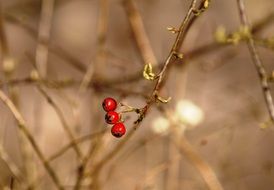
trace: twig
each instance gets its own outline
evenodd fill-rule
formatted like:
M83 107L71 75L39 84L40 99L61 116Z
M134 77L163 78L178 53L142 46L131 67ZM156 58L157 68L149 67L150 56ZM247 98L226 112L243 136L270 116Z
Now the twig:
M94 62L90 62L90 63L81 83L79 91L79 93L85 91L88 87L93 77L95 71L100 69L101 66L105 65L105 47L107 35L109 11L109 0L100 0L99 11L98 21L97 28L97 50ZM79 167L78 174L75 185L74 190L76 190L80 189L85 172L87 166L90 159L91 158L95 156L95 155L102 146L104 138L104 134L97 136L98 142L91 143L88 151ZM76 112L78 111L77 109ZM97 189L99 188L98 186Z
M8 57L10 52L9 53L9 49L7 39L6 32L4 26L3 14L2 7L2 3L0 3L0 42L1 42L0 44L1 50L3 54L2 56L5 58Z
M0 145L0 157L6 164L12 173L12 174L15 178L17 180L21 183L23 182L22 178L22 174L18 167L17 166L10 158L6 151L4 149L2 145Z
M196 59L204 55L212 52L216 50L219 50L225 47L230 44L226 44L228 43L222 44L218 43L215 41L213 41L199 47L196 47L195 49L187 51L184 55L184 58L188 60L192 59ZM268 26L274 21L274 12L271 13L267 15L256 23L250 28L250 32L254 35L258 34L260 32ZM230 35L229 33L228 35Z
M274 19L274 13L273 11L267 15L259 21L254 24L251 28L251 33L257 33L259 32L267 26L272 23L273 23Z
M80 90L82 91L86 89L90 83L90 82L92 79L94 72L95 68L97 70L96 66L97 66L99 62L101 66L105 64L105 46L106 42L108 25L109 5L109 0L100 0L100 9L98 18L97 31L97 50L95 58L95 62L91 61L85 74L83 78L82 82L80 86Z
M83 136L75 139L75 141L76 142L70 142L62 148L52 155L47 159L49 163L50 162L51 162L56 159L62 155L72 147L74 146L74 143L78 144L81 143L82 143L89 140L93 140L93 137L97 137L96 136L101 134L105 132L105 130L101 131L94 133Z
M2 87L5 85L13 85L11 86L20 85L27 85L27 84L31 85L35 85L38 83L48 88L64 88L73 87L80 84L80 81L68 80L59 80L41 79L37 80L30 77L25 77L27 78L18 78L12 79L8 81L0 81L0 87Z
M96 157L100 151L104 146L104 142L105 144L104 138L109 134L103 133L101 135L97 137L94 143L91 143L88 153L85 158L84 164L81 167L85 169L88 165L89 161L92 162L96 159ZM89 185L92 185L94 189L101 190L100 185L98 177L100 175L96 175L92 176L92 184ZM81 176L80 176L82 181L83 180L85 176L85 170L82 170Z
M173 140L180 153L192 164L193 164L200 173L207 185L210 190L223 190L222 186L219 181L215 173L206 161L204 161L200 155L195 151L191 145L187 140L184 135L180 135L178 138L178 141L174 140ZM179 135L177 131L173 131L174 136L175 135Z
M60 181L56 174L54 170L46 160L43 154L35 140L33 136L28 129L26 125L26 123L20 112L17 109L10 99L6 96L2 90L0 90L0 98L3 103L9 108L17 122L20 129L25 135L27 139L28 139L34 150L38 156L43 165L52 179L56 187L60 190L64 190L63 186L60 183Z
M162 163L157 165L150 169L141 181L136 187L135 189L147 189L145 188L153 184L153 181L155 177L165 170L167 170L172 162L173 162L179 159L180 157L177 156L171 160L168 160Z
M273 123L274 121L274 110L273 99L270 90L267 73L263 65L260 57L257 50L254 40L252 36L249 36L247 39L247 45L252 58L254 64L258 75L260 79L261 86L263 91L264 98L267 106L270 117ZM244 27L249 30L250 29L250 25L247 17L245 11L245 6L243 0L237 0L237 2L240 18L241 23L243 26Z
M38 39L37 42L38 42L36 50L36 64L39 73L43 78L46 77L47 72L48 52L48 44L50 36L51 26L54 8L55 0L42 0L42 5L40 19L38 35Z
M157 76L157 80L152 93L146 105L143 109L141 116L138 120L137 122L140 122L145 116L150 107L156 102L158 98L159 92L164 82L164 77L166 76L169 65L177 60L182 58L181 54L179 51L184 41L187 32L189 28L188 26L190 21L194 22L193 21L194 18L194 21L197 17L198 16L192 17L190 16L194 15L194 13L196 5L197 0L192 0L191 4L183 21L179 29L177 30L176 31L177 35L175 41L163 66L161 70ZM200 8L203 5L206 0L202 0L198 7Z
M16 66L11 54L8 43L6 32L4 26L2 7L2 5L0 2L0 37L2 56L2 63L4 74L4 81L8 84L11 79L12 79L16 69ZM26 177L26 183L30 183L35 180L36 176L36 166L34 161L33 163L33 157L29 143L28 143L26 138L22 132L22 131L18 130L18 135L20 151L21 151L24 170L24 174ZM16 90L16 89L13 85L6 85L7 92L10 97L12 102L19 107L19 95Z
M160 136L156 135L151 135L151 136L141 139L136 143L135 143L122 153L118 156L117 156L116 160L123 160L125 161L136 152L145 146L149 143L158 138ZM112 166L111 164L109 171L111 171L108 175L106 180L110 180L111 177L115 171L116 167L118 167L118 165L114 164Z
M14 179L15 178L11 177L9 186L10 190L13 190L14 188Z
M52 42L52 43L49 44L49 51L54 54L62 58L62 59L66 61L65 63L69 64L76 69L81 72L84 72L86 69L86 67L81 61L74 57L63 48L58 45L57 44ZM16 24L26 31L30 36L31 37L35 39L37 35L35 34L37 34L36 30L31 27L25 23L21 20L20 21L20 17L17 17L9 13L5 13L5 17L6 21Z
M154 101L155 103L155 97L160 89L162 83L166 72L170 64L178 58L179 51L183 43L188 23L189 23L191 16L193 13L194 8L195 10L196 1L198 0L192 0L192 2L182 23L177 33L178 33L176 37L175 41L172 47L168 56L162 69L158 75L158 78L155 86L150 99L148 103L147 104L147 109Z
M55 0L42 0L41 3L40 18L39 25L37 33L37 40L35 56L35 63L34 63L37 69L37 71L42 78L46 78L47 77L49 49L49 43L51 34L52 22L54 10ZM43 115L43 109L41 109L43 105L39 100L35 99L36 113L36 121L39 121L39 116ZM39 128L40 132L44 129L43 128ZM37 180L31 180L34 182ZM36 133L39 135L39 132ZM34 123L37 124L37 122Z
M133 34L134 34L136 43L141 56L143 60L144 64L149 63L153 64L151 65L155 65L157 64L157 60L155 56L151 46L147 35L145 29L141 16L134 1L132 0L125 0L123 1L124 7L128 16L129 21Z
M61 110L57 105L55 102L49 95L42 87L38 85L37 88L41 94L45 97L48 102L53 108L58 116L62 124L63 128L65 131L73 146L73 148L75 151L77 155L80 159L81 161L83 158L83 156L81 151L76 142L76 140L73 133L70 128L66 121L64 116Z
M162 85L164 75L169 65L173 60L172 58L178 59L176 55L182 44L184 40L183 36L186 31L186 28L190 18L191 14L192 14L196 4L196 0L193 0L185 18L184 19L181 25L179 30L175 41L163 67L160 73L153 91L151 96L148 101L146 105L143 109L142 118L144 118L148 110L156 100L155 97L156 96L160 88L161 83ZM110 152L103 158L98 162L91 173L92 176L98 176L103 167L116 155L117 155L120 150L125 146L128 141L133 135L135 133L136 129L141 123L142 120L141 120L135 124L132 129L128 132L127 136L122 139L111 152Z
M185 137L181 130L179 125L176 120L173 119L173 115L169 110L165 110L161 107L159 107L159 111L160 111L167 117L171 124L171 130L173 138L172 139L173 142L178 149L181 154L198 170L204 180L206 184L210 190L223 190L223 188L217 177L215 173L208 163L196 152L192 146Z

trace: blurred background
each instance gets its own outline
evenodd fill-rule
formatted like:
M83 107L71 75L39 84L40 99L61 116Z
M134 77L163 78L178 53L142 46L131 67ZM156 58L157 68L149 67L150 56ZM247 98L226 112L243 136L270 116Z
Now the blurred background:
M211 1L208 9L200 15L191 27L181 50L185 58L180 62L172 65L166 82L161 92L162 97L172 97L170 102L161 107L169 113L168 117L154 105L137 129L132 133L133 123L139 116L134 113L123 114L127 131L124 137L117 139L111 135L110 128L104 121L105 114L101 105L104 97L113 97L118 101L137 108L145 107L147 98L152 92L155 82L145 80L142 75L144 64L150 60L156 73L160 70L174 42L176 35L167 30L167 27L179 27L191 3L191 0L110 0L1 0L0 23L1 57L1 89L14 103L26 121L26 125L43 154L44 162L37 155L29 141L19 128L12 114L4 104L0 103L0 189L59 189L42 163L49 163L64 189L159 190L198 190L211 189L198 163L208 166L225 190L267 190L274 189L274 155L273 151L274 139L273 125L269 123L269 117L258 77L246 44L241 38L241 29L236 1ZM274 67L273 63L274 57L274 0L250 0L245 2L254 37L265 67L270 77ZM145 41L142 48L138 43L138 36ZM182 143L181 149L176 146L176 142Z

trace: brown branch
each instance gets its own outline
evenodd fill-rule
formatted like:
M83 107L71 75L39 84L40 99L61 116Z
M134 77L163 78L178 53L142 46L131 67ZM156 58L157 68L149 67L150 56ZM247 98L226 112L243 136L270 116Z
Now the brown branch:
M42 0L42 5L41 10L40 21L39 25L37 45L36 52L36 65L39 73L43 78L46 77L47 72L48 56L49 48L48 46L50 37L50 33L52 24L52 20L54 9L55 0Z
M104 133L105 131L99 135L97 135L94 143L91 142L91 144L88 151L87 155L84 157L83 161L80 165L78 169L78 174L75 185L74 190L76 190L80 189L82 181L84 178L85 171L88 165L90 159L92 158L94 159L96 153L98 153L104 142L103 141L105 133ZM96 189L97 189L99 190L99 189L98 185ZM94 178L93 180L95 180Z
M164 77L168 68L170 64L179 58L178 56L179 52L180 49L184 41L188 27L187 27L189 23L194 10L195 10L196 2L198 0L192 0L192 2L182 23L177 33L177 35L174 43L166 60L164 65L162 69L158 75L158 78L155 86L150 99L146 107L146 110L154 101L155 103L155 98L158 94L160 89L163 82ZM196 17L195 17L193 18L198 18Z
M231 44L221 44L215 41L213 41L199 47L197 47L192 50L187 51L184 55L185 55L184 58L188 60L196 59L204 55L212 52L216 50L220 50L229 45ZM259 33L264 29L270 25L274 20L274 12L271 12L271 13L267 15L257 22L252 26L251 26L250 30L253 35L257 35ZM228 34L229 37L232 34Z
M86 174L89 175L93 176L95 175L99 175L99 174L103 167L115 157L119 152L127 143L131 138L135 132L137 130L135 130L140 124L139 122L137 125L136 123L133 127L124 138L120 141L119 142L112 150L97 163L96 162L96 166L95 166L90 174Z
M0 157L5 163L8 167L11 172L12 172L12 176L17 180L20 182L18 183L23 183L22 174L22 173L17 166L10 158L10 157L4 149L2 145L0 145Z
M270 90L267 73L264 67L255 44L254 40L252 36L249 36L247 39L247 45L253 61L255 67L258 75L259 76L262 89L264 98L267 106L270 118L272 121L273 123L274 121L274 110L273 99ZM237 0L237 2L240 18L241 23L246 29L250 29L250 25L247 17L245 11L245 6L243 0Z
M40 84L48 88L55 88L57 89L62 88L66 88L73 87L80 84L80 81L68 80L69 79L63 80L59 80L41 79L37 79L39 80L34 79L31 77L28 77L24 78L18 78L12 79L8 81L0 81L0 87L2 87L6 85L12 85L10 86L20 85L33 85Z
M123 3L125 9L127 14L132 31L134 35L137 46L144 63L144 64L149 63L153 64L151 65L155 65L157 64L157 60L155 56L151 46L147 35L145 29L141 16L134 1L132 0L124 0Z
M109 0L100 0L99 11L98 21L97 28L97 50L95 58L95 62L91 61L80 85L80 91L86 90L94 77L94 71L98 70L106 63L105 54L105 49L107 34L108 25L109 13ZM74 190L77 190L81 188L82 181L83 181L86 168L91 157L93 157L95 153L102 146L103 142L104 134L97 136L98 140L98 142L94 143L91 142L88 152L85 156L82 163L80 165L78 170L78 174L75 185Z
M103 167L117 155L118 153L126 144L131 138L135 132L137 127L141 124L141 122L148 110L156 101L155 97L160 89L160 85L162 84L164 75L168 68L169 64L176 60L177 58L176 54L177 54L184 40L184 35L187 31L187 25L192 14L196 4L196 0L193 0L189 9L181 25L179 30L175 41L170 52L162 69L160 73L153 91L151 96L148 101L145 107L142 108L141 119L140 121L138 118L138 121L123 139L116 145L112 151L111 151L103 158L97 163L90 175L94 176L98 176ZM200 2L203 3L205 2Z
M7 32L4 27L4 15L2 11L2 5L0 2L0 40L2 56L2 63L4 74L3 80L5 81L7 85L5 85L5 86L7 90L7 94L11 97L11 101L19 108L19 95L16 89L13 85L9 85L9 81L12 80L13 77L16 70L16 65L11 53L8 43L7 35L6 32ZM36 176L36 166L34 161L33 163L33 156L31 151L31 147L26 138L22 132L22 131L18 130L18 135L20 151L21 152L24 170L24 175L26 180L27 181L23 183L30 183L35 180Z
M169 67L171 63L173 63L179 59L183 59L182 58L179 51L185 39L186 34L189 30L189 23L194 21L198 16L194 14L194 11L196 11L196 4L197 0L192 0L191 4L183 21L180 26L178 30L176 30L177 35L174 44L173 44L168 56L161 70L157 76L156 83L150 97L147 102L146 106L142 107L142 112L137 122L140 122L145 116L147 112L154 103L158 101L157 99L158 99L159 92L164 83L164 79L168 72L167 72ZM202 0L198 6L199 8L198 12L206 0Z
M173 114L172 112L168 110L164 110L163 107L159 107L159 109L158 110L166 116L169 121L171 125L171 130L172 140L174 144L178 149L181 154L198 170L205 182L208 187L208 189L213 190L223 190L223 188L211 166L199 155L188 141L184 135L183 131L180 129L181 127L177 120L174 119Z
M174 161L179 160L180 157L178 156L177 155L174 159L165 161L165 162L159 164L150 169L140 182L141 183L137 184L135 190L140 190L145 189L150 187L151 184L152 186L154 182L154 178L158 175L165 170L167 170Z
M104 65L105 63L105 46L106 42L108 25L109 9L109 1L107 0L100 0L100 7L98 19L97 30L97 50L95 58L95 61L91 61L81 83L80 88L81 91L86 89L90 83L90 82L92 79L94 72L94 70L97 70L96 66L100 63L99 65Z
M12 102L4 93L1 89L0 91L0 98L3 103L9 108L12 113L18 124L19 129L22 131L32 146L37 155L48 173L53 181L56 187L60 190L64 190L64 188L60 183L60 181L56 174L54 170L46 160L43 154L35 140L33 136L28 129L25 121L21 114Z
M145 146L149 143L158 138L160 136L156 135L152 135L150 136L140 140L136 143L135 143L122 153L118 156L117 156L116 160L121 160L126 161L132 155L139 150ZM108 174L107 179L108 180L109 180L115 171L116 167L118 167L118 165L114 164L110 167L109 171L111 171L112 172Z
M0 44L1 50L3 54L2 56L5 58L10 55L9 54L9 52L10 54L8 44L7 37L4 25L3 12L2 7L2 3L0 3L0 42L1 42Z
M49 51L54 54L66 61L67 62L64 63L69 64L77 70L82 73L86 72L87 68L80 60L73 56L67 51L59 45L53 42L52 41L49 45ZM115 84L128 83L135 82L141 79L142 79L142 70L135 72L131 74L123 75L123 77L118 76L120 77L109 79L104 79L99 78L95 80L99 83L101 83L104 85L108 85L110 86ZM34 40L36 37L36 30L31 27L25 23L21 20L20 21L20 17L17 17L9 13L5 13L4 17L7 22L13 23L25 30Z
M76 142L76 140L73 133L70 128L66 121L66 120L61 110L56 103L50 96L42 87L38 85L37 88L42 95L44 96L47 101L52 107L55 111L59 118L62 124L63 128L67 135L69 139L73 146L73 148L75 151L78 157L82 160L83 156L81 151Z
M58 45L55 43L51 42L49 45L49 51L54 54L66 61L65 63L69 64L76 69L81 72L84 72L86 69L86 67L81 61L74 57L63 48ZM37 31L25 23L21 20L20 21L20 17L15 16L9 13L5 13L4 18L5 16L6 21L7 21L21 27L23 29L34 39L36 39L37 33Z
M81 143L82 143L89 140L93 140L93 137L97 137L96 136L101 134L105 132L105 130L101 131L94 133L86 135L83 136L75 139L75 142L71 142L70 142L62 148L52 155L46 160L49 162L51 162L56 159L62 155L72 147L74 146L74 143L78 144Z
M207 162L203 160L201 156L197 153L185 137L184 135L179 135L178 139L177 140L173 139L174 143L178 149L181 154L192 164L194 165L199 172L203 178L205 182L210 190L223 190L222 186L219 181L215 173ZM178 131L173 131L173 135L178 136Z

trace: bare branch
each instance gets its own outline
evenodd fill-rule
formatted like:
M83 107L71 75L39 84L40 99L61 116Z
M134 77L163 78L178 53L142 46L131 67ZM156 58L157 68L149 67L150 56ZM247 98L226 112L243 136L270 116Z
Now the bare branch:
M270 90L267 73L264 67L260 57L253 38L251 34L250 35L247 39L247 45L253 61L255 67L258 75L259 76L262 89L264 98L267 105L268 110L270 118L274 123L274 110L273 99ZM243 0L237 0L237 3L240 17L241 23L245 29L246 28L249 31L251 27L250 26L247 16L245 12L245 6Z
M22 178L22 174L18 167L17 166L10 158L6 151L4 149L2 145L0 145L0 157L6 164L9 168L12 173L13 177L21 183L23 182Z
M52 19L53 15L54 7L55 0L42 0L42 7L41 11L39 28L38 35L38 42L36 52L36 65L38 69L39 74L43 77L45 77L47 72L48 52L48 46L50 35Z
M64 190L64 188L60 183L60 181L55 172L48 162L46 161L44 156L38 145L35 140L33 136L28 129L26 125L26 123L21 114L17 109L10 99L6 96L2 90L0 90L0 98L3 103L9 108L17 122L20 129L25 135L27 139L28 139L34 150L50 176L52 179L56 187L60 190Z
M126 12L127 13L131 28L135 37L135 40L144 63L144 64L149 63L153 64L151 65L155 65L157 64L157 60L155 56L151 46L147 35L145 29L141 16L134 1L132 0L124 0L123 2Z
M155 101L155 96L158 92L160 88L161 83L162 85L164 75L167 70L167 68L172 61L175 61L171 58L173 58L177 59L176 53L178 52L184 40L184 34L186 33L187 29L187 25L189 22L194 9L195 9L196 1L197 0L193 0L183 21L181 25L175 41L163 67L160 73L153 91L151 96L148 101L146 105L142 110L141 118L139 118L133 127L128 133L127 136L122 139L111 152L110 152L96 164L96 166L91 173L92 176L98 176L98 175L104 166L116 156L119 152L126 144L129 140L133 136L135 132L137 127L139 126L141 122L148 110Z
M50 162L56 159L62 155L72 147L73 147L75 142L77 144L82 143L89 140L93 140L93 138L105 132L105 130L95 133L90 134L80 137L74 140L76 141L74 142L70 142L62 148L52 155L47 159L48 161L49 162Z
M61 110L56 103L42 87L38 85L37 88L41 94L45 97L48 103L52 106L59 118L62 124L63 128L67 135L70 141L73 145L73 149L74 149L78 157L82 160L83 156L81 151L76 142L76 140L73 133L70 128L66 121L64 116Z
M168 110L160 108L158 109L167 117L171 124L171 132L173 137L172 140L174 144L178 149L181 154L198 170L204 180L206 184L210 190L223 190L223 188L217 177L215 173L208 163L199 155L188 141L184 135L183 131L181 130L179 125L177 121L175 119L174 121L173 113Z

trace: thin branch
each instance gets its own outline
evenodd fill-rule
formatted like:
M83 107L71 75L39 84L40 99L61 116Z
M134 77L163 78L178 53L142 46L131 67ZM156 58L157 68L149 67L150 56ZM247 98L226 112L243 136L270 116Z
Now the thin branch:
M80 165L78 170L78 174L75 185L74 190L76 190L80 189L82 181L83 181L86 168L87 168L89 160L92 158L94 159L96 153L98 153L100 148L103 146L104 141L103 141L105 133L105 131L99 135L97 135L94 143L91 142L91 144L89 148L88 152L85 156L82 163ZM96 189L100 190L99 189L98 186Z
M81 151L76 142L76 140L73 133L70 128L66 121L64 116L61 110L56 103L42 87L38 85L37 88L41 94L45 97L48 103L52 106L59 118L62 124L63 128L67 135L69 139L73 146L73 148L75 151L77 155L80 159L81 161L83 158L83 156Z
M134 35L137 46L144 63L144 64L149 63L153 64L151 65L155 65L157 64L157 60L155 56L151 46L147 35L145 29L141 16L134 1L132 0L124 0L123 2L129 21L132 31Z
M79 60L66 51L66 50L55 43L53 43L53 42L49 44L49 51L54 54L66 61L65 63L69 64L77 70L81 72L83 72L86 70L86 66ZM5 13L4 18L5 16L6 21L7 21L21 27L23 29L34 39L36 38L37 34L36 30L31 27L25 23L20 19L22 17L18 17L13 15L9 13Z
M160 73L153 91L151 96L148 101L146 105L142 110L143 114L142 117L144 117L148 110L156 100L155 97L160 89L160 85L162 84L165 73L166 72L169 65L172 61L174 61L172 58L178 59L176 55L182 44L184 40L184 35L186 32L187 25L189 21L191 14L193 14L193 10L195 9L196 1L197 0L193 0L183 21L178 32L176 39L168 56L164 65L164 66L160 72ZM103 158L97 163L90 175L94 176L98 176L98 175L104 166L115 157L118 153L126 144L131 138L134 134L137 128L141 123L142 119L140 122L136 122L132 129L128 132L127 136L126 136L116 145L112 151L111 151ZM203 3L205 2L200 2Z
M254 40L252 36L249 36L247 39L247 45L253 61L255 67L258 75L259 76L262 89L264 97L268 110L271 121L274 122L274 110L273 99L270 90L267 73L264 67L255 44ZM250 25L246 14L245 11L245 6L243 0L237 0L237 2L240 18L241 23L246 29L250 29Z
M121 160L125 161L136 152L145 146L149 143L158 138L160 136L156 135L152 135L150 136L140 140L136 143L135 143L118 156L117 156L116 160ZM110 180L111 177L115 171L116 167L118 167L118 165L114 164L110 167L109 171L110 171L107 177L107 180Z
M48 52L49 50L48 45L50 37L50 33L52 24L52 20L54 9L55 0L42 0L42 5L40 19L38 34L38 38L37 42L38 42L36 50L36 64L39 73L43 78L46 77L47 72Z
M96 70L100 70L100 67L106 63L105 56L105 49L107 34L108 27L109 11L109 0L100 0L99 11L98 21L97 26L97 51L95 57L95 62L91 61L85 74L81 83L80 87L79 92L84 91L88 88L89 85L92 80L94 73ZM104 138L104 133L101 135L97 136L98 140L98 142L94 143L91 142L88 152L85 156L82 163L81 163L79 167L78 174L75 185L74 190L77 190L81 188L82 180L83 182L85 172L88 165L90 158L94 157L94 154L98 152L98 149L102 146ZM75 110L78 111L80 110Z
M138 190L149 188L150 186L154 184L155 177L165 170L167 170L173 162L179 159L181 157L177 156L171 160L168 160L162 163L157 165L150 169L140 182L141 183L137 184L135 189Z
M89 140L93 140L93 137L97 137L96 136L101 134L105 132L105 130L101 131L94 133L83 136L75 139L75 141L76 142L70 142L62 148L52 155L47 159L49 163L50 162L51 162L56 159L62 155L72 147L74 146L74 143L78 144L81 143L82 143Z
M182 23L178 31L177 30L177 35L174 43L170 51L168 56L162 69L158 75L158 80L157 78L156 84L152 93L151 96L150 100L149 100L145 109L147 110L150 106L152 103L156 101L155 99L159 92L158 92L160 89L163 82L164 77L168 68L170 64L179 58L178 56L179 52L180 49L184 41L188 27L187 28L189 21L190 23L191 15L192 15L194 10L195 10L196 2L198 0L192 0L192 2ZM196 16L193 18L197 18ZM204 2L200 3L203 4L203 3Z
M4 27L4 21L3 17L4 17L2 10L2 5L0 1L0 36L2 59L2 63L4 74L3 80L5 81L7 85L5 85L7 92L7 94L11 97L11 101L19 108L19 95L17 91L16 92L16 87L12 85L8 85L10 80L12 80L13 77L16 70L16 65L11 53L8 43L7 35L6 32L7 32ZM34 161L33 163L33 156L31 151L31 147L26 138L22 132L22 131L18 130L18 132L19 146L22 157L25 178L27 182L24 183L30 183L35 180L36 176L36 166Z
M60 181L56 174L54 170L46 160L43 154L35 140L33 136L28 129L25 121L21 114L12 102L4 93L1 89L0 92L0 98L3 103L9 108L17 122L20 129L25 135L27 139L28 139L34 150L38 156L43 165L52 179L56 187L60 190L64 190L64 188L60 183Z
M1 51L3 54L2 56L5 58L9 56L9 49L8 44L7 37L4 25L4 20L3 16L2 3L0 3L0 40L1 44L0 42Z
M73 56L63 48L57 44L53 42L52 41L49 45L49 51L54 54L66 61L67 62L64 63L69 64L77 70L82 73L86 72L87 68L80 60ZM142 69L131 74L123 75L123 77L118 76L120 77L109 79L99 78L95 81L97 83L110 86L115 84L128 83L135 82L142 79ZM20 19L20 18L8 13L5 13L4 18L5 16L6 21L16 24L22 28L34 39L35 39L36 35L36 30L35 30L21 20Z
M105 47L107 35L108 26L109 8L109 0L100 0L100 7L98 19L97 30L97 50L95 58L95 61L91 61L81 83L80 88L81 91L86 90L92 79L94 72L95 68L97 70L96 66L97 66L99 62L101 66L105 64Z
M147 112L154 103L157 102L159 92L164 83L164 79L168 72L167 73L170 64L182 58L180 55L181 53L179 52L182 45L185 39L186 35L186 34L189 30L189 23L195 21L192 21L199 17L193 13L197 10L196 8L196 4L197 0L192 0L191 4L183 21L180 26L178 30L176 30L177 35L174 44L173 44L168 56L161 70L157 76L157 80L152 93L151 94L150 98L148 100L146 105L142 108L142 112L140 117L137 122L140 122L145 116ZM202 0L204 1L201 1L198 7L202 7L202 6L206 0Z
M213 41L199 47L197 47L192 50L187 51L184 55L185 55L184 58L188 60L196 59L204 55L212 52L216 50L220 50L230 44L224 43L226 44L221 44L215 41ZM251 25L250 31L253 35L257 35L259 33L264 29L270 25L274 20L274 12L271 12L271 13L267 15L257 22L252 26ZM232 34L228 34L229 37Z
M184 135L180 135L178 138L178 140L173 139L174 143L178 149L181 154L192 164L194 165L199 172L203 178L205 182L210 190L223 190L223 188L217 177L215 173L208 163L205 161L203 159L194 149L185 137ZM173 131L173 135L178 135L178 133L177 131Z
M171 126L172 140L174 144L178 149L181 154L198 170L204 180L206 184L210 190L223 190L223 188L216 175L214 171L208 163L199 155L188 141L184 135L183 131L181 130L177 120L174 119L173 114L173 113L168 110L165 110L161 107L159 107L159 111L163 113L168 119L170 122Z
M23 182L22 175L21 171L19 169L16 164L12 161L7 153L4 149L2 145L0 145L0 158L5 162L9 169L12 173L13 177L21 183Z

